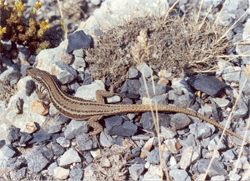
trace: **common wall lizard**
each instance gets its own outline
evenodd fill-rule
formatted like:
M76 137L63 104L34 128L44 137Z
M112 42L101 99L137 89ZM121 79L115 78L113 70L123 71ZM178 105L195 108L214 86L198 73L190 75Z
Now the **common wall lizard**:
M94 131L89 134L92 136L102 132L103 128L97 121L104 115L112 115L120 113L129 112L142 112L151 111L150 105L120 104L104 104L104 97L109 97L113 95L113 92L109 92L100 90L96 92L97 102L85 100L81 98L75 97L67 94L61 90L56 82L52 76L48 72L35 68L28 68L25 72L29 75L36 81L44 86L47 91L49 95L50 100L59 112L65 116L72 119L79 120L87 120L88 125L94 128ZM191 110L184 108L175 106L167 105L157 105L157 110L162 112L163 111L182 113L196 117L205 121L223 130L224 128L223 126L211 119L210 119L203 115ZM237 134L226 128L225 131L234 136L242 140L244 139ZM155 105L152 105L153 110L156 111ZM246 142L250 144L250 141L246 140Z

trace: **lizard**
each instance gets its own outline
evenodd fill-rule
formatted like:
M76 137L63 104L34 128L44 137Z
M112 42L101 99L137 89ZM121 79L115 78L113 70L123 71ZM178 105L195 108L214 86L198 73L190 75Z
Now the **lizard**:
M97 101L92 101L70 95L61 90L55 80L51 74L45 71L41 70L37 68L28 68L26 71L27 75L31 76L35 81L41 84L47 91L50 100L57 110L63 115L69 118L76 120L85 120L90 127L94 128L94 130L88 134L93 137L103 131L102 125L96 122L104 116L115 115L115 114L131 112L144 112L151 111L151 108L155 111L164 112L164 111L169 112L182 113L199 118L223 130L224 129L228 133L242 140L244 139L239 135L228 129L211 119L201 114L186 108L170 105L153 105L150 108L150 105L139 104L105 104L104 99L106 97L110 97L114 95L113 87L109 92L105 90L96 90L96 97ZM250 141L244 140L249 144L250 144Z

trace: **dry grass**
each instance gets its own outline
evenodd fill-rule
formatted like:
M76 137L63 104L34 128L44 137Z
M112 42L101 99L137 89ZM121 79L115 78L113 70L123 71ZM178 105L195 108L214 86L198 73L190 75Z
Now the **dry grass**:
M9 99L16 93L17 89L17 88L16 84L12 85L9 85L4 82L5 81L0 81L0 99L1 101L5 101L6 105L9 103Z
M217 24L211 26L209 22L204 19L201 23L197 23L191 13L182 17L176 16L169 16L164 22L164 18L151 17L141 18L136 18L122 26L115 28L104 33L102 38L99 39L94 48L89 49L87 50L85 59L89 64L91 66L93 78L100 79L109 77L115 81L128 77L128 71L130 67L135 67L137 62L134 61L133 52L130 48L137 49L143 48L134 46L138 40L137 37L147 35L149 40L146 43L150 44L144 57L140 57L143 61L149 65L151 65L154 71L158 71L165 69L177 76L183 71L189 73L208 70L216 65L219 55L223 55L231 44L225 37L221 39L221 37L227 28ZM140 35L140 30L144 30L144 35ZM216 44L220 38L220 44Z
M127 180L126 175L127 171L125 167L127 163L126 157L127 159L128 155L127 149L130 147L123 147L119 145L114 145L110 147L112 148L104 149L102 150L102 154L101 154L94 159L94 164L91 166L94 168L95 172L95 176L97 180Z

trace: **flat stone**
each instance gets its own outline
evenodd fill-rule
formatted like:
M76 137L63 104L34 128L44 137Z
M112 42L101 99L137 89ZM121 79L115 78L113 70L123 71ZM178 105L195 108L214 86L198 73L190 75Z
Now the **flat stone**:
M68 150L61 156L59 166L63 166L68 165L72 163L79 162L81 162L81 159L78 154L77 151L76 151L72 148L71 148Z
M227 85L215 77L211 76L208 76L200 74L200 75L195 76L189 79L188 82L191 86L197 90L199 90L206 93L207 94L213 97L216 97L221 94L221 93Z
M224 168L224 164L221 162L214 160L208 172L208 176L211 177L219 175L226 175L227 173L226 169ZM210 162L210 159L201 159L199 160L198 160L195 164L192 169L193 170L194 174L200 174L205 173L207 169Z
M129 169L130 176L131 176L133 180L138 180L139 176L141 175L144 170L145 169L144 164L136 164L129 167Z
M175 169L172 170L171 169L169 173L170 177L171 177L175 180L190 181L191 181L191 178L190 177L185 170Z
M27 165L28 163L28 168L31 172L36 173L37 173L43 170L50 162L50 160L48 160L48 158L44 156L44 154L40 151L42 150L35 150L30 152L26 155Z
M57 167L54 171L54 176L59 179L64 179L68 178L70 170L69 169L65 169L61 167Z

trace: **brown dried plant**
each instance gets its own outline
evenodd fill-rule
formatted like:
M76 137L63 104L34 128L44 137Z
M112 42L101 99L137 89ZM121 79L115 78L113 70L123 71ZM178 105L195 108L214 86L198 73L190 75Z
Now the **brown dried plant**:
M130 67L134 67L139 63L144 62L152 66L154 71L159 71L163 69L173 73L174 76L178 76L183 70L191 72L195 72L208 70L217 65L218 56L223 55L231 44L225 37L221 38L227 27L217 24L211 26L207 20L203 19L202 23L196 23L196 19L190 13L183 18L168 15L167 19L154 17L136 18L122 26L106 31L96 43L95 47L87 50L85 59L91 68L93 78L100 79L104 77L111 77L115 82L122 77L128 77L128 71ZM216 42L220 39L219 43Z

